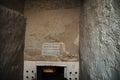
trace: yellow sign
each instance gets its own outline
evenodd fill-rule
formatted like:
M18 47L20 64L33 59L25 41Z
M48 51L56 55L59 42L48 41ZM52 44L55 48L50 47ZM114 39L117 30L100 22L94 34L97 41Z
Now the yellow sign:
M56 71L54 69L50 68L46 68L42 70L44 71L42 72L49 73L54 73Z

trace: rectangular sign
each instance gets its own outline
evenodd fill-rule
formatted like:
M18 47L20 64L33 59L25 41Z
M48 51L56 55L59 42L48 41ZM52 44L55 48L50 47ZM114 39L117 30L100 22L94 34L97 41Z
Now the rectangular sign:
M44 43L42 47L42 55L48 55L55 56L60 53L60 43Z

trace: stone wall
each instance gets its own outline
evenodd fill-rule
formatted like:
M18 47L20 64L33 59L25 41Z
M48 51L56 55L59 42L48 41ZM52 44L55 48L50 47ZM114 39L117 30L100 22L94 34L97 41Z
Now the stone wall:
M0 5L4 6L11 9L18 11L22 13L23 13L24 9L24 4L25 0L0 0Z
M118 0L81 0L81 10L80 25L80 48L81 60L80 58L81 64L80 62L81 70L81 80L120 80L120 13L120 1Z
M19 13L10 9L5 8L1 6L0 7L0 80L23 80L23 55L24 43L25 27L25 20L22 14Z
M33 0L35 1L31 0L26 0L26 7L24 7L28 10L34 9L45 10L50 10L53 9L51 10L56 9L68 9L78 7L80 7L80 0Z
M79 22L80 8L67 3L66 2L66 6L61 3L62 0L54 0L53 2L49 2L52 0L43 0L37 1L39 0L32 1L28 0L27 2L26 0L25 11L24 13L27 18L26 38L25 43L25 60L31 60L48 61L78 61L79 57L79 51L78 53L79 45ZM44 43L60 43L61 47L60 48L60 54L59 54L56 56L54 56L42 55L42 47ZM67 6L72 6L72 8L66 9ZM63 6L58 6L57 3L59 2L61 2L58 4ZM59 7L59 8L56 9L55 5ZM75 4L75 3L76 2L72 3ZM72 1L74 0L70 0ZM68 0L65 0L66 1ZM51 5L52 4L54 5Z

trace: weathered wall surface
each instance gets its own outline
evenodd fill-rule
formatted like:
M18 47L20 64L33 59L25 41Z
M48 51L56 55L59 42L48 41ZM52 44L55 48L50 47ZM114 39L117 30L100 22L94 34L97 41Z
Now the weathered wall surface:
M82 0L83 3L82 4L81 8L82 14L81 12L80 33L80 44L81 62L81 80L120 80L120 13L120 1L118 0Z
M36 8L40 10L45 10L58 9L68 9L78 7L80 7L80 0L33 0L35 1L31 0L26 0L26 4L27 4L25 8L28 10L31 10L31 8L36 9Z
M11 9L18 11L22 13L23 13L24 9L24 4L25 0L0 0L0 5L4 6Z
M26 38L25 44L26 42L25 49L25 60L34 60L47 61L45 60L52 61L78 61L78 54L79 34L79 21L80 9L75 7L75 6L69 9L61 9L61 7L60 7L57 9L56 10L54 4L58 5L53 1L54 2L49 2L49 0L48 1L48 3L46 3L46 1L44 2L30 2L34 5L32 6L30 6L29 2L26 2L25 9L25 13L24 13L27 18ZM61 51L59 55L55 56L43 56L42 53L42 47L43 43L53 43L56 42L61 44ZM51 4L53 4L54 8L53 8ZM61 1L57 0L55 0L59 2ZM47 7L46 5L49 3L49 4ZM43 5L44 7L42 8L41 6ZM64 4L59 3L62 5ZM48 8L49 6L49 10Z
M25 28L25 20L23 16L24 15L22 15L17 12L0 6L0 80L22 80L23 78L23 54L24 44Z

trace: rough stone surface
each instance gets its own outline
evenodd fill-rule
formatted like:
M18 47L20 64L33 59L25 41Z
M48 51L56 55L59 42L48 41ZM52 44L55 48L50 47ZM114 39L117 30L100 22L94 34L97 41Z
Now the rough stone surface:
M25 27L25 20L23 16L17 12L3 7L1 5L0 7L0 80L22 80L23 78L23 55L24 43Z
M53 9L51 10L56 9L68 9L78 7L80 6L80 0L28 0L24 1L27 2L24 4L27 4L25 8L28 10L34 9L45 10L49 10Z
M83 3L81 3L81 12L80 29L80 48L81 60L80 58L81 64L80 62L81 70L81 80L120 80L120 13L120 1L118 0L82 0Z
M31 60L48 61L78 61L79 57L79 51L78 53L79 45L79 22L80 8L76 8L76 7L68 9L57 9L51 8L50 10L42 8L40 8L40 2L36 2L39 4L35 4L34 0L33 2L33 6L37 8L33 8L32 6L29 6L30 4L26 2L25 8L25 12L24 13L27 18L26 36L25 45L25 60ZM56 42L61 44L60 54L56 56L46 56L42 55L42 45L45 43L56 43ZM46 5L48 3L43 3L42 5ZM49 3L54 4L55 6L54 0L53 2L54 3L50 2ZM29 7L31 9L26 9ZM67 3L66 7L68 5ZM52 5L48 5L51 6L53 6ZM71 6L70 4L69 6ZM47 6L43 6L45 7Z
M4 6L11 9L18 11L22 13L23 13L24 9L24 4L25 0L0 0L0 5Z

